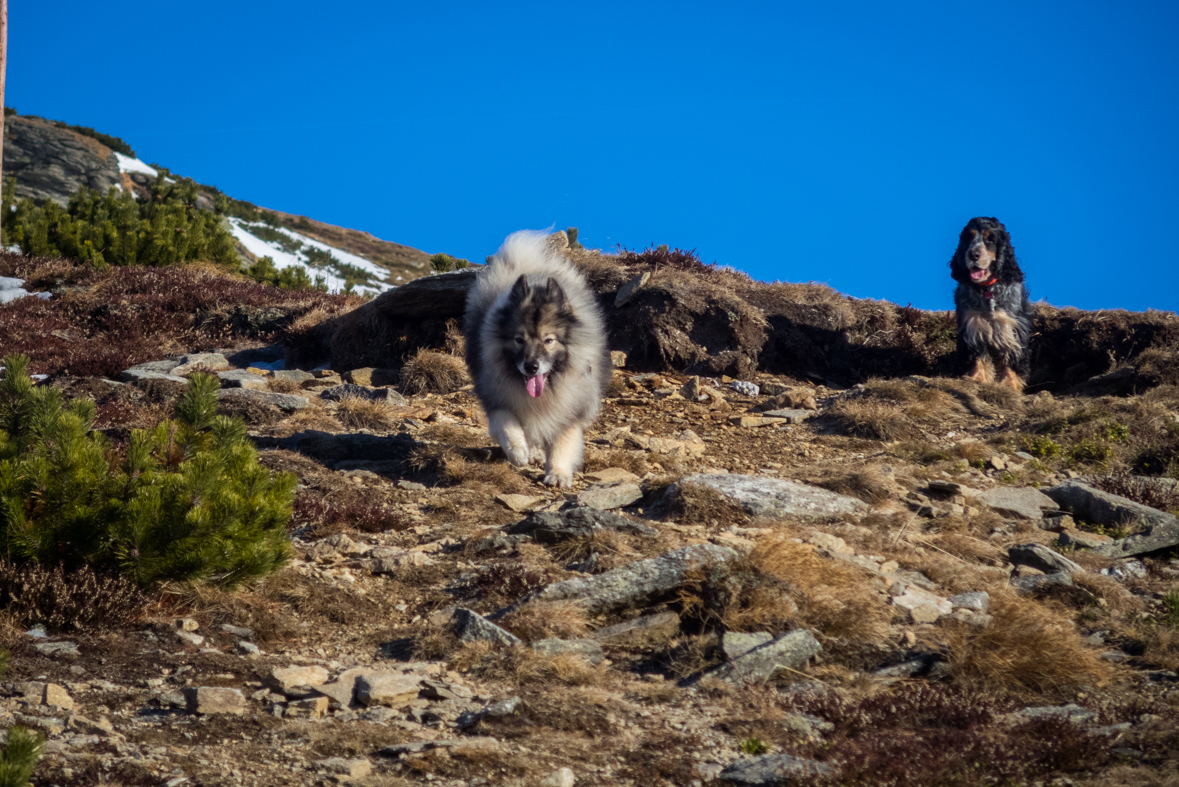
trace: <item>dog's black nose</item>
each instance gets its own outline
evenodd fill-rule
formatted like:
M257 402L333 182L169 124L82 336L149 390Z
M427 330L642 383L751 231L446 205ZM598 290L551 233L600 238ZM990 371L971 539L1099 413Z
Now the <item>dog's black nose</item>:
M972 261L976 261L980 258L981 254L980 249L976 248L971 248L968 253L969 259Z
M525 362L524 367L525 373L530 376L534 376L538 373L540 364L539 361L534 360Z

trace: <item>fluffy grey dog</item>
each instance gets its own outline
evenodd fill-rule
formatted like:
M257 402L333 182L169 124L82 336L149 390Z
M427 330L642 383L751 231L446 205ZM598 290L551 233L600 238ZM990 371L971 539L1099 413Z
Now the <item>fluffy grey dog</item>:
M611 366L601 310L582 274L563 256L551 248L543 232L522 231L510 235L480 274L467 299L465 318L466 359L478 398L487 412L491 436L503 449L509 461L518 467L527 464L534 453L544 453L546 484L568 488L584 454L583 431L597 416L603 395L610 382Z

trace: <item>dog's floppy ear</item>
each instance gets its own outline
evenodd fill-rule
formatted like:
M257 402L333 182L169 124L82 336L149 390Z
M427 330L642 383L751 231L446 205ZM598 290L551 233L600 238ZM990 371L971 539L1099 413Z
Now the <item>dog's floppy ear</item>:
M962 283L970 281L965 260L966 251L974 236L970 231L970 223L961 231L958 246L949 264L951 271L952 278L956 281Z
M1015 284L1024 280L1022 272L1018 265L1008 232L1003 225L999 224L997 228L993 230L996 244L996 261L994 267L994 273L1000 284Z
M565 292L555 278L549 277L546 282L545 289L545 300L552 304L559 310L565 310L567 307L567 300Z
M509 303L515 306L521 305L531 292L530 286L525 275L521 274L513 285L509 295Z

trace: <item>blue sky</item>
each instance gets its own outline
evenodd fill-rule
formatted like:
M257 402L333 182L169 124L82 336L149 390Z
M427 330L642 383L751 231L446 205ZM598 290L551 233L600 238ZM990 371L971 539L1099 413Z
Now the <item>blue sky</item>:
M608 249L669 243L765 280L822 281L848 294L931 308L952 308L947 264L962 225L974 215L992 215L1007 223L1034 299L1086 308L1179 308L1179 2L797 3L547 3L73 2L11 3L6 103L20 111L98 128L127 140L143 158L258 204L372 232L382 238L480 261L515 229L578 226L586 244Z

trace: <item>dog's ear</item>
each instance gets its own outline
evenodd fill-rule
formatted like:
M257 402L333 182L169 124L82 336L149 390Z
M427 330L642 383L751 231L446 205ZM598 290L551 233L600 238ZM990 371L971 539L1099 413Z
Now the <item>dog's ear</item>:
M1015 284L1024 280L1022 272L1018 265L1009 235L1001 223L993 232L996 244L996 261L994 267L994 273L1000 284Z
M973 237L969 223L962 231L960 235L958 246L949 264L951 271L952 278L959 283L964 283L970 281L965 258L966 252Z
M544 299L548 302L553 304L557 309L563 311L567 309L567 298L563 289L554 277L549 277L546 282L544 295Z
M523 303L530 293L531 289L526 277L527 276L523 274L518 277L511 290L509 296L509 303L514 306L518 306Z

